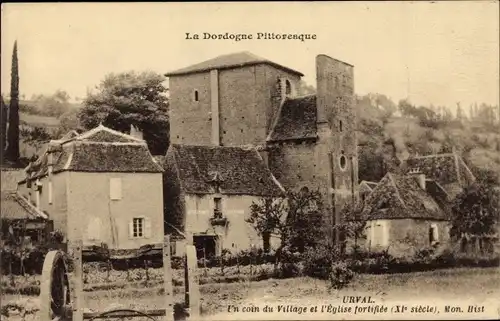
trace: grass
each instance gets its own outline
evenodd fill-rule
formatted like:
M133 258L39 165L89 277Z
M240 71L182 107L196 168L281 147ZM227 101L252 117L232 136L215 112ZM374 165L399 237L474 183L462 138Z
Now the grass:
M371 295L377 300L387 301L394 300L424 300L428 302L439 300L454 300L468 297L477 299L486 298L500 298L500 272L498 268L458 268L412 273L380 275L359 274L348 287L339 291L330 291L325 281L304 277L278 280L270 279L263 281L230 283L222 284L206 284L200 286L202 310L203 314L218 319L228 318L227 311L228 305L259 305L275 303L288 303L295 302L303 305L325 301L339 300L343 295ZM162 287L158 285L152 288L138 288L103 290L84 293L86 308L95 311L104 311L117 306L138 309L162 309L165 305ZM174 292L174 302L179 303L184 301L183 287L175 287ZM20 299L26 302L27 296L11 295L2 295L2 302L16 301ZM30 305L39 305L38 297L31 297L29 303L20 303Z

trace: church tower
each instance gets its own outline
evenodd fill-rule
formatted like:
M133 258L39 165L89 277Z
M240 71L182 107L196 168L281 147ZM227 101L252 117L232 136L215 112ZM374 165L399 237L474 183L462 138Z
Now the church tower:
M358 162L356 128L356 120L353 72L353 66L325 55L319 55L316 59L317 89L317 118L318 144L322 154L328 160L321 162L323 166L327 166L329 175L326 204L331 208L331 225L338 224L342 221L341 212L344 205L355 202L357 198L358 184ZM338 241L338 234L334 237Z

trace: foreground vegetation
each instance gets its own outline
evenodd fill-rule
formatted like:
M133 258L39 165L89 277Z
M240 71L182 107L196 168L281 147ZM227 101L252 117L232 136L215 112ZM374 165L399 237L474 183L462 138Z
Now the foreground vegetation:
M286 279L273 279L251 282L245 281L228 284L206 284L200 286L202 305L202 314L211 315L216 319L225 314L228 305L270 303L279 301L307 303L325 300L335 301L344 295L371 295L377 300L386 300L411 298L413 300L423 299L430 300L438 299L443 300L464 297L474 297L479 300L483 298L500 298L500 276L498 268L462 268L410 273L377 275L369 274L361 274L348 286L341 290L332 290L325 281L307 277L301 277ZM142 289L120 289L85 292L86 308L90 311L104 311L117 306L139 309L147 309L164 308L165 304L161 285ZM17 295L2 295L2 318L14 315L18 317L24 315L26 320L34 320L39 309L39 298ZM176 287L174 291L174 300L178 304L184 300L182 288Z

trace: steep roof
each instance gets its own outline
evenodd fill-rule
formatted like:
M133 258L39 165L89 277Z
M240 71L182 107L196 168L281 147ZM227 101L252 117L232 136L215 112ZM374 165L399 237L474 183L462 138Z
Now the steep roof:
M67 134L63 139L51 141L47 146L45 152L33 163L26 168L27 171L34 173L34 178L41 177L48 173L49 154L52 154L53 170L54 173L65 171L94 172L142 172L161 173L163 170L150 153L145 141L136 138L108 128L100 124L99 126L89 131L76 136L72 133Z
M195 146L172 144L169 149L167 161L171 161L175 164L168 164L176 169L182 190L187 193L198 194L211 194L216 192L216 186L218 183L221 194L257 195L262 196L282 195L284 190L280 184L274 177L264 162L257 150L253 148L209 146Z
M38 218L45 219L48 217L43 213L38 210L23 197L15 192L9 192L1 191L1 217L8 219L36 219Z
M422 172L427 177L436 181L453 197L465 187L471 184L475 181L475 178L471 171L460 156L454 153L448 153L444 154L436 154L409 158L405 164L406 170L407 172L414 171Z
M269 142L278 141L310 139L317 138L317 125L316 127L317 116L316 95L308 95L308 96L293 98L287 98L280 109L278 117L272 129L268 138Z
M253 54L247 51L241 52L223 55L183 68L164 74L168 77L208 71L215 69L221 70L222 69L228 69L261 64L267 64L277 68L282 69L288 72L303 76L303 74L298 71L292 69Z
M370 192L379 184L377 182L367 181L363 180L359 185L360 193L362 189L363 190Z
M417 219L448 220L447 214L430 194L419 186L417 180L412 175L398 175L388 172L365 201L361 216L368 219L401 219L410 218Z

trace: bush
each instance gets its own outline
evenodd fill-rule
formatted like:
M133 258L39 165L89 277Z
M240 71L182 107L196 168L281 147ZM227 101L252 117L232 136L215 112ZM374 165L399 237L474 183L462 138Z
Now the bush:
M352 280L354 278L355 274L350 265L347 261L341 260L334 263L330 265L329 278L330 283L330 287L334 289L341 289L348 285Z

